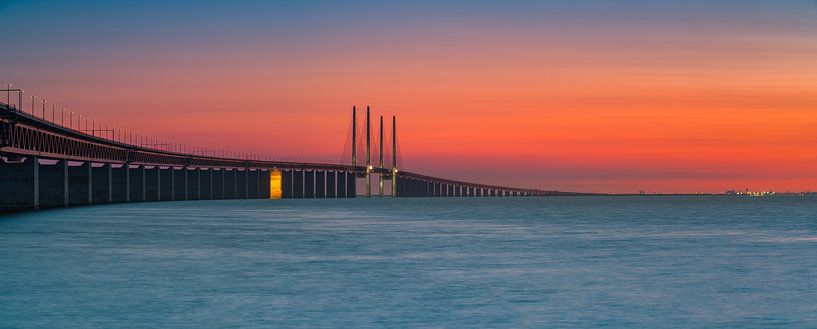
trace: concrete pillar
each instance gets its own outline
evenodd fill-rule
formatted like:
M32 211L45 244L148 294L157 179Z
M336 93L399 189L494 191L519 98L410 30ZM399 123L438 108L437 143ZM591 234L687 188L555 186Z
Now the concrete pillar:
M340 172L335 172L336 176L336 197L339 198L346 198L348 197L347 192L347 176L346 172L338 171Z
M315 171L311 170L305 170L304 173L304 198L315 198Z
M293 172L290 170L282 170L282 198L293 198Z
M93 184L91 162L85 162L78 166L69 166L68 170L69 176L69 205L87 205L92 203L92 191L93 193L92 182Z
M221 168L217 170L213 169L213 199L225 199L225 190L226 182L225 178L226 169Z
M193 169L189 168L184 168L183 171L185 172L186 180L186 200L199 200L199 169L197 168Z
M149 169L147 168L143 169L145 178L144 183L145 201L161 201L161 171L159 166L155 166Z
M204 169L200 168L196 170L199 172L199 199L206 200L213 200L213 174L214 170L212 168Z
M6 163L0 158L0 197L0 208L5 209L29 209L39 207L40 202L39 197L40 186L39 177L39 164L36 157L28 157L21 163Z
M134 168L128 168L127 172L129 176L130 196L130 202L138 202L145 201L145 190L146 186L145 177L146 175L144 166L140 165Z
M236 180L237 182L236 174L236 170L232 169L226 170L225 168L224 179L224 199L232 199L236 198Z
M259 186L260 185L259 176L260 169L251 170L253 169L246 169L246 198L251 199L258 199L260 195L260 191Z
M315 171L315 198L326 198L326 171Z
M101 167L92 167L92 203L111 203L111 169L110 164L105 164Z
M178 169L176 168L172 168L173 175L174 191L173 200L187 200L187 170L186 166Z
M347 172L346 175L346 197L349 198L356 198L356 174L353 172Z
M62 160L52 165L39 165L39 199L40 207L65 207L69 205L68 192L68 168L66 160ZM0 182L1 186L6 182ZM1 194L5 197L6 194Z
M304 171L300 170L294 170L293 173L293 198L304 198Z
M324 174L326 174L326 197L329 198L336 198L337 196L337 190L336 171L328 171Z
M159 192L159 196L161 201L172 201L174 198L174 182L173 167L169 167L167 168L159 168L159 186L160 184Z
M258 198L263 199L270 199L271 195L270 177L273 171L269 169L260 170L259 168L258 172L259 188L259 194Z
M112 165L111 172L112 182L111 186L112 192L112 202L116 202L119 203L124 202L128 202L130 185L129 184L128 171L127 164L122 164L114 168Z
M248 169L244 168L243 170L236 170L236 199L247 199L247 187Z

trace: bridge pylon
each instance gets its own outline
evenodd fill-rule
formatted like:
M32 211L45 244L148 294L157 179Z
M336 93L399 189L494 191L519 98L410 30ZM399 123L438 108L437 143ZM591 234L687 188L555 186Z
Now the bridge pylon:
M397 166L397 148L396 125L396 116L393 115L392 126L392 158L391 189L391 193L392 197L397 197L397 175L398 171Z
M365 175L366 185L366 198L371 197L371 174L373 167L371 161L371 135L370 112L370 108L371 107L367 106L366 119L366 171Z

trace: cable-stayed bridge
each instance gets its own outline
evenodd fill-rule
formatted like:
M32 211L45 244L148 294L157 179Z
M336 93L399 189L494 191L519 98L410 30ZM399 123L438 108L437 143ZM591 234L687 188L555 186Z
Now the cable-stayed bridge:
M0 209L27 209L124 202L191 200L272 198L350 198L358 196L425 197L490 197L572 195L577 193L537 190L480 184L424 175L399 169L396 116L391 118L391 159L387 160L388 146L384 144L383 116L379 121L379 145L372 145L373 138L370 111L367 106L364 130L365 140L359 131L356 107L352 109L350 161L348 163L281 159L256 154L223 152L189 145L170 144L123 130L74 117L74 113L57 112L43 101L42 108L37 108L33 96L30 110L23 107L23 90L6 88L7 100L0 103ZM365 191L358 191L359 182L365 186Z

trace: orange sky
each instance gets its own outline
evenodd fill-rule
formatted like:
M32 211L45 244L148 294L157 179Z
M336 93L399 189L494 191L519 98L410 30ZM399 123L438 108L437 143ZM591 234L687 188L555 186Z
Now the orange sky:
M572 5L515 3L516 8L424 4L405 10L384 5L308 8L200 8L174 19L175 9L137 11L112 6L87 8L44 2L58 13L84 15L78 24L61 27L35 15L37 5L21 4L0 9L0 17L15 22L17 48L0 55L1 83L11 82L27 91L104 121L180 141L271 154L339 159L347 136L351 105L372 105L379 114L398 114L401 152L406 170L470 181L561 190L611 192L718 192L729 189L817 190L817 6L806 0L775 3L727 1L723 4L623 1L620 6L595 2ZM142 18L160 17L153 26Z

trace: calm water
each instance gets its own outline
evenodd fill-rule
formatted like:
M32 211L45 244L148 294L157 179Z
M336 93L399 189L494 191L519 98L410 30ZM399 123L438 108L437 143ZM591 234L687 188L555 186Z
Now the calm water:
M99 206L0 216L0 328L106 328L435 327L817 327L817 198L627 197L484 199L254 200L150 203Z

